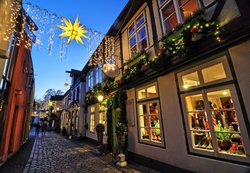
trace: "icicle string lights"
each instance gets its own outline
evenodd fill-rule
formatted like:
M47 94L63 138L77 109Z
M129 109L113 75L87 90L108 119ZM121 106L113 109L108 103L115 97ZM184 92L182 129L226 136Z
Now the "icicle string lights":
M101 43L99 45L96 50L90 57L89 66L96 66L96 65L101 67L106 63L113 64L115 63L114 46L114 41L115 43L114 37L106 36L105 36Z
M54 41L55 32L56 32L54 25L58 24L62 24L61 23L63 17L58 15L54 13L49 12L47 9L43 9L38 6L33 4L29 2L23 2L23 5L27 12L29 12L29 15L34 21L38 27L39 28L36 32L36 41L35 45L39 48L41 48L45 42L45 40L43 40L44 36L42 36L46 33L49 35L47 47L48 54L51 55L52 53L52 49ZM96 31L90 28L85 27L88 32L87 34L89 38L87 46L88 46L88 51L89 57L91 56L104 37L104 36L105 35L98 31ZM63 56L66 56L67 48L67 43L65 39L61 39L60 43L59 54L60 58L63 58Z

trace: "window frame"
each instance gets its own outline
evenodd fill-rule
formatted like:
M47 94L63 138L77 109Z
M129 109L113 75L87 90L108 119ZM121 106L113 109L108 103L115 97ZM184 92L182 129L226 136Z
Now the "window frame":
M163 2L161 3L160 1L162 0L158 0L158 4L160 16L160 20L162 27L163 34L166 34L174 30L174 27L172 30L168 30L168 32L165 28L164 23L165 20L163 20L163 11L162 13L163 8L165 8L167 4L168 4L172 1L174 6L175 12L175 13L177 20L176 27L179 24L183 23L185 20L184 14L181 12L181 8L187 4L189 2L187 2L183 5L181 6L178 1L179 0L166 0ZM198 5L197 9L201 9L202 8L202 4L198 1L197 2L197 7ZM168 19L170 16L167 17L167 18ZM171 15L172 17L172 14Z
M135 89L136 105L136 109L137 109L136 113L137 121L138 139L140 143L156 146L164 148L165 146L165 141L164 137L162 117L161 112L161 108L159 96L159 92L157 82L154 82L152 83L139 88ZM147 104L147 110L150 102L151 103L153 102L157 103L158 116L160 125L160 132L161 142L158 142L151 140L151 129L155 129L149 125L149 132L150 132L149 136L149 140L142 139L141 136L141 131L140 118L141 116L139 112L139 105ZM155 86L157 96L151 97L147 97L143 99L138 99L138 91L145 89L152 87L153 86ZM148 116L150 119L151 115L148 113L147 117ZM150 120L147 121L150 123ZM146 94L147 96L147 91ZM145 126L144 127L145 129Z
M96 112L95 114L96 108L93 104L93 106L89 106L89 132L91 133L95 133L95 118ZM92 112L91 108L94 108Z
M130 57L134 57L134 55L133 55L131 50L135 47L136 47L136 53L141 52L139 51L143 51L143 50L139 50L139 42L138 33L141 29L145 27L145 33L146 31L145 36L146 34L147 47L144 48L144 50L145 50L149 48L149 41L147 27L146 14L147 13L143 10L133 21L128 27L127 30L129 52ZM137 27L137 22L138 20L142 15L144 19L144 22L142 24ZM130 43L131 37L132 39L135 35L136 42L135 45L131 46ZM129 29L133 24L134 26L134 30L130 35Z
M92 89L94 86L94 73L92 69L88 74L87 77L87 91Z
M234 160L234 161L247 162L250 157L249 155L250 151L250 143L248 140L248 133L246 128L246 124L244 120L243 113L241 108L238 94L235 85L233 81L232 73L226 55L224 55L219 58L205 62L203 61L200 65L193 67L195 68L184 69L184 71L177 73L177 77L179 90L178 94L179 94L181 101L181 105L183 112L182 116L183 116L185 127L185 133L188 144L188 150L192 153L200 154L206 156L211 156L219 159ZM234 106L234 110L236 111L237 115L238 124L240 128L240 134L243 138L242 139L244 144L245 156L235 155L232 154L219 152L218 148L217 139L214 127L213 122L211 111L209 108L209 100L208 93L216 91L225 90L230 89L231 98ZM209 150L205 150L196 148L194 148L191 135L192 135L192 131L190 125L188 111L185 98L188 96L196 95L197 94L201 94L205 106L204 110L207 116L208 121L210 129L209 129L212 139L213 148L213 152L209 152ZM193 87L187 88L189 89L181 90L183 84L181 78L184 75L194 71L197 69L201 73L198 75L202 77L201 70L207 67L209 67L218 63L222 63L225 71L226 77L221 79L206 83L203 82L202 78L199 86Z
M103 75L102 77L103 73L102 75L102 69L100 67L96 67L95 72L95 79L96 83L95 81L96 84L104 82L103 81Z
M192 89L209 86L212 85L219 83L223 83L224 82L233 80L233 79L229 65L227 59L226 55L224 55L219 58L215 59L200 65L198 65L192 68L192 67L177 74L178 82L180 91L188 91ZM220 63L224 64L223 65L225 74L226 74L226 78L224 78L209 82L205 83L204 82L202 72L203 68L204 69ZM184 86L182 79L182 76L195 72L197 71L198 75L199 82L200 84L196 86L192 86L188 88L185 89L183 86Z

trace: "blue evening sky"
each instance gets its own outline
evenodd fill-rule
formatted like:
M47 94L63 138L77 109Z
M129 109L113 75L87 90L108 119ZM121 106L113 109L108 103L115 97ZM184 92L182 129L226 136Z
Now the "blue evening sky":
M32 56L34 68L35 78L35 98L37 99L42 98L46 91L46 90L51 88L57 90L67 91L70 88L63 85L66 81L70 84L70 77L65 72L66 70L75 69L82 70L88 59L88 51L87 47L80 44L78 44L74 41L68 45L67 52L66 56L61 59L59 55L60 47L60 40L57 35L61 33L61 29L57 29L54 41L52 48L52 54L50 57L47 50L48 46L48 34L43 34L42 41L43 45L41 48L33 47L32 52ZM80 22L88 27L101 32L105 34L111 26L117 17L128 1L129 0L25 0L23 2L25 3L29 2L34 5L38 5L42 9L46 9L50 12L55 13L59 16L63 16L70 19L73 23L75 19L78 15ZM86 43L89 42L86 40L82 40Z

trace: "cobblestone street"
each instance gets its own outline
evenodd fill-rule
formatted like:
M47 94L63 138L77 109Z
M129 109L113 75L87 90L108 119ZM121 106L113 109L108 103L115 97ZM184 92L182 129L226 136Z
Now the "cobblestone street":
M83 173L106 172L111 173L128 172L135 173L139 172L154 173L158 173L155 171L150 169L134 163L129 163L127 167L123 168L118 167L113 164L109 153L105 156L100 156L97 154L96 147L86 143L82 142L75 143L57 134L52 132L48 132L45 136L40 136L36 138L29 160L25 167L24 173L53 173L51 172L58 173Z

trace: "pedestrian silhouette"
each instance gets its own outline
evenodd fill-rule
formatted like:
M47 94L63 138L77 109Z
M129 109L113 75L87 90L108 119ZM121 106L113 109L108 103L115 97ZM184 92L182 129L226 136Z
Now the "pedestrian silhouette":
M40 126L39 122L38 124L37 122L35 128L36 126L36 136L39 136Z
M47 123L45 121L42 125L42 135L45 136L46 131L47 127Z

